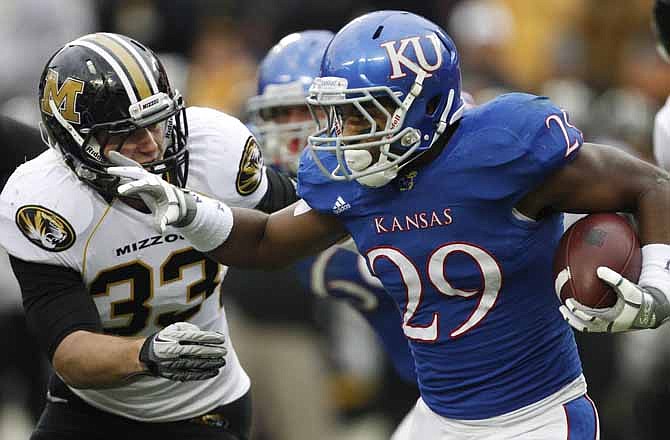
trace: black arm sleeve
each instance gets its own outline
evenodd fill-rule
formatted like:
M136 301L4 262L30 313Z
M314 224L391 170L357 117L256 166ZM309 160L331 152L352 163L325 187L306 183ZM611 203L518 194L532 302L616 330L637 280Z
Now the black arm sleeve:
M256 207L256 209L269 213L277 211L297 201L298 197L296 193L295 183L290 177L277 171L270 167L266 167L266 173L268 180L268 186L267 191Z
M85 330L95 332L102 332L102 325L96 308L92 298L85 287L79 273L71 269L63 267L24 261L10 255L10 260L12 268L21 288L25 313L28 327L38 339L51 360L60 342L69 334L77 330Z

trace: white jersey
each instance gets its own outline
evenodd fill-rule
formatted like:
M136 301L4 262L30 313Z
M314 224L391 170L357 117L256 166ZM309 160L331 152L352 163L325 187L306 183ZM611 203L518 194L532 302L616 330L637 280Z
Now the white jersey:
M665 104L658 112L655 117L653 139L653 150L655 159L658 165L666 170L670 170L670 99L669 97Z
M226 335L227 363L216 377L203 381L177 382L157 377L143 376L120 388L71 390L91 405L112 413L140 421L165 422L190 418L237 399L249 391L250 381L239 362L228 335L228 327L221 300L220 283L227 269L194 250L176 229L169 227L162 237L153 228L150 214L144 214L117 200L109 204L96 192L77 178L55 150L50 150L17 168L1 194L0 244L11 254L23 260L68 267L79 272L95 303L106 333L124 336L147 336L174 322L187 320L205 330L222 332ZM267 181L259 148L246 127L237 119L211 109L188 108L190 161L187 186L194 191L219 199L232 206L255 207L266 193Z

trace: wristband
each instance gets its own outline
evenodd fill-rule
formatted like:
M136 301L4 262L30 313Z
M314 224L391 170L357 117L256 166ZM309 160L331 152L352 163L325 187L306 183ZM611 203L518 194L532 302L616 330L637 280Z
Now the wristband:
M197 209L192 221L188 225L178 228L184 237L189 240L195 249L202 252L208 252L218 247L226 241L232 229L233 223L233 215L231 210L225 203L203 196L190 193L189 195L195 199Z
M655 288L662 291L667 297L670 293L670 245L662 244L649 244L642 247L642 269L638 284L643 287L647 286Z

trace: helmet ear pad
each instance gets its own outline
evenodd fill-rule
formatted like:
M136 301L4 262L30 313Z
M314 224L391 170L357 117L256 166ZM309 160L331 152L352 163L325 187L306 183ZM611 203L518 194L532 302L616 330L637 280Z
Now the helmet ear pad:
M439 93L430 98L427 100L425 108L425 114L428 118L434 116L437 111L439 107L443 106L446 102L443 99L443 93Z

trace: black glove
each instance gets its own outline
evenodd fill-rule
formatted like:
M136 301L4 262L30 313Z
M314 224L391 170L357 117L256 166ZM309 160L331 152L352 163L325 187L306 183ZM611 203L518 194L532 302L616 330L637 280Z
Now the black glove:
M217 332L203 331L193 324L180 322L169 326L147 338L140 351L139 358L141 362L145 364L149 372L154 375L177 381L205 380L214 377L219 373L219 369L225 365L225 357L227 351L224 345L225 339L223 334Z

